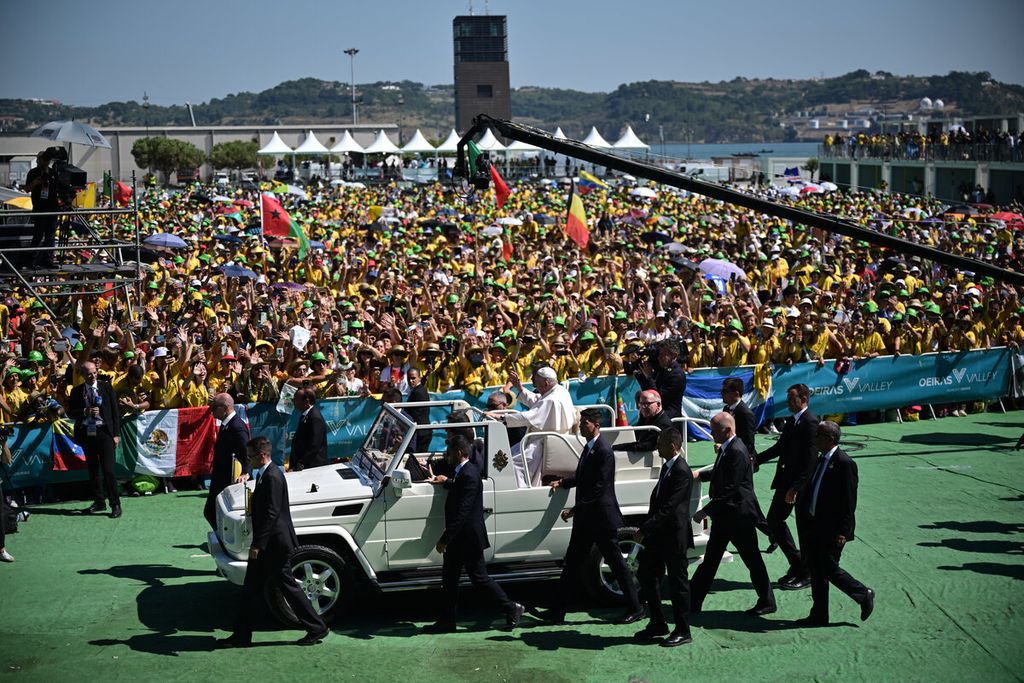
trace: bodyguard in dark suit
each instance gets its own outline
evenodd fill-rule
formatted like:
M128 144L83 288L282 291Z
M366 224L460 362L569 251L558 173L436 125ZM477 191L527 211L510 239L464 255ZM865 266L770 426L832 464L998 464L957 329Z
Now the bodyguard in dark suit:
M410 403L417 403L431 401L429 393L422 381L422 376L420 370L416 368L409 368L406 378L411 389L406 401ZM418 408L407 408L402 410L417 424L430 424L430 407L420 407ZM421 453L429 451L433 435L433 430L421 430L416 432L415 451Z
M311 602L295 581L289 560L299 543L290 516L288 491L284 473L272 461L271 444L265 437L256 437L248 443L248 459L256 482L250 503L250 514L253 538L250 548L244 584L244 597L234 631L231 636L218 642L222 647L247 647L251 645L253 628L258 609L264 604L263 595L264 586L267 581L277 581L288 604L307 633L303 638L297 641L297 645L313 645L322 641L329 631L326 624L313 607Z
M712 523L703 561L694 574L691 584L691 608L693 612L699 612L708 593L728 543L732 543L747 568L758 598L757 603L746 613L757 617L776 612L776 604L767 571L757 545L755 527L758 505L752 484L752 471L749 456L744 445L736 436L734 418L726 413L720 413L711 420L712 434L720 448L712 471L697 473L701 480L709 479L709 503L694 515L694 520L700 522L709 515Z
M518 624L524 610L523 606L509 599L499 585L488 575L483 550L489 547L483 511L483 485L479 469L470 459L471 444L461 435L453 435L448 440L446 454L454 473L451 477L439 475L431 479L431 483L442 485L448 492L445 504L445 529L436 546L437 551L443 555L442 582L444 601L438 621L425 627L425 632L436 633L454 632L456 628L456 617L460 576L464 568L472 584L490 594L491 599L502 606L506 617L506 627L512 629Z
M119 442L120 424L120 415L117 408L116 395L110 383L104 380L99 380L96 365L91 362L84 362L80 368L86 382L73 388L69 396L68 415L75 419L74 439L83 449L88 467L90 484L94 502L84 513L100 512L106 509L105 498L110 500L112 518L118 518L123 514L119 500L118 483L114 470L116 448ZM103 486L99 479L102 470Z
M732 377L724 380L721 392L721 396L724 402L723 411L732 415L735 421L737 438L741 439L751 458L753 472L757 473L758 467L756 457L755 437L756 429L756 419L752 411L742 398L744 388L743 381L738 378ZM758 519L755 527L768 538L770 544L767 552L772 553L778 545L774 542L767 520L758 504Z
M636 432L635 441L630 443L614 444L613 451L653 451L657 449L659 433L674 427L671 418L663 408L660 394L654 389L639 392L638 397L639 417L636 426L652 426L657 427L659 431L645 430Z
M809 625L827 625L829 621L829 583L833 584L861 606L861 620L867 620L874 608L874 591L858 581L839 566L840 557L846 544L854 539L858 478L857 466L853 460L838 447L841 434L839 426L829 420L819 423L816 438L816 446L820 453L813 474L800 494L796 504L796 518L801 547L810 571L813 606L809 615L800 622Z
M327 464L327 440L326 436L327 426L325 421L316 405L316 391L310 388L304 388L297 391L293 399L294 407L301 412L300 420L293 438L290 459L290 471L298 471Z
M686 461L680 454L683 436L674 428L668 428L660 433L657 446L660 457L665 461L651 496L648 515L636 534L636 540L644 546L638 556L638 577L643 597L647 605L650 620L647 626L634 635L638 640L647 641L669 633L662 611L659 584L667 571L674 621L674 631L660 644L665 647L674 647L691 641L688 620L690 601L690 589L687 575L688 563L687 551L694 546L689 512L693 474Z
M577 489L575 506L562 512L563 520L575 518L561 574L558 593L559 601L552 609L534 613L540 618L553 623L560 623L564 621L568 596L572 594L579 569L589 554L592 546L596 544L622 590L627 602L627 612L615 623L624 624L634 623L644 617L632 576L617 544L618 529L624 525L615 492L615 464L613 451L600 435L601 410L588 409L581 412L579 429L581 436L587 440L574 476L551 481L551 489Z
M815 439L819 419L808 409L809 389L805 384L796 384L789 388L787 395L787 404L793 416L787 419L781 435L775 444L757 455L759 465L778 457L778 463L771 487L775 491L767 516L768 525L773 540L785 554L790 566L785 575L779 579L779 588L786 590L805 589L811 584L807 568L789 530L786 521L792 511L798 495L813 471L817 453Z
M249 427L234 411L234 402L229 394L222 393L215 396L211 405L211 410L215 418L221 421L214 449L210 486L204 510L204 515L211 527L216 530L216 498L233 480L233 464L236 460L242 465L242 475L235 482L248 481L250 469L246 448L249 438Z

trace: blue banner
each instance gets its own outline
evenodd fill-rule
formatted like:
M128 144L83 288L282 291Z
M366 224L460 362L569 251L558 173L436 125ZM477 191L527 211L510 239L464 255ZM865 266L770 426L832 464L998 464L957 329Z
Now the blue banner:
M798 383L806 384L812 391L811 404L816 415L824 415L888 409L913 405L940 404L994 399L1007 394L1011 375L1011 357L1007 348L921 355L885 356L853 363L849 371L840 375L835 372L835 363L830 361L819 367L815 362L776 368L773 374L773 398L779 410L786 412L786 394L789 387Z

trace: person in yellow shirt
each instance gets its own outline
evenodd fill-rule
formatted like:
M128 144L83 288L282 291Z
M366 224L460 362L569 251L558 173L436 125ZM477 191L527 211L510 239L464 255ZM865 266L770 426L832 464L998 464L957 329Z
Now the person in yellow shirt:
M484 387L496 385L497 375L488 363L483 347L476 341L467 343L467 347L464 356L461 360L458 385L463 391L475 397L482 395Z
M181 381L182 407L202 407L210 404L210 392L207 383L208 373L205 361L196 360L191 363L190 373Z
M691 328L691 341L689 345L689 353L687 365L690 369L699 368L710 367L714 364L715 354L715 348L713 343L709 340L707 335L711 330L707 325L701 322L694 322Z
M854 361L858 360L874 358L886 353L886 347L882 335L878 332L875 320L871 317L867 317L859 326L855 328L855 333L851 342L851 356Z
M765 319L761 324L759 337L752 341L750 350L747 355L747 364L760 365L771 361L778 354L781 349L781 343L776 333L774 322L770 319Z
M747 354L751 344L748 338L742 334L742 325L737 319L731 319L726 327L722 339L719 344L719 365L726 367L745 365L747 361Z
M28 394L21 387L21 371L13 366L8 366L5 370L2 385L0 389L0 397L1 401L0 405L3 415L3 422L16 422L20 420L28 399Z

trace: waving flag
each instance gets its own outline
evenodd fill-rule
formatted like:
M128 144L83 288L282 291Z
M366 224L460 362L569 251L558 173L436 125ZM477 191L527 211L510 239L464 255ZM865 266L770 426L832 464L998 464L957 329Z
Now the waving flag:
M74 441L72 437L74 428L73 422L66 418L61 418L52 424L52 471L82 470L87 468L84 451L81 446Z
M135 456L137 473L168 477L175 476L198 476L208 474L212 466L213 450L217 432L216 421L208 407L195 407L173 410L147 411L134 420L126 421L123 431L125 438L122 444L126 450L126 460L132 461L130 453Z
M287 237L291 235L291 219L289 215L283 208L279 200L275 197L265 194L261 194L261 221L264 235L269 235Z
M720 375L718 371L710 371L709 375L698 371L688 375L682 406L682 413L688 416L708 420L722 411L721 387L726 376L740 378L743 382L743 399L753 412L758 426L773 415L774 405L770 390L763 396L758 387L759 380L755 376L755 369L747 367L738 372L735 371ZM689 428L690 436L704 440L711 439L710 432L704 427L695 427L691 424Z
M620 392L616 390L616 412L615 427L624 427L629 426L625 405Z
M510 195L510 190L502 178L493 164L489 164L491 178L494 185L495 195L497 208L501 209L506 202Z
M589 242L590 237L589 230L587 226L587 219L582 201L576 192L574 186L571 186L566 220L565 231L566 235L576 243L581 249L585 249Z
M578 190L580 195L585 195L591 191L597 189L607 189L608 185L588 172L581 170L579 173Z

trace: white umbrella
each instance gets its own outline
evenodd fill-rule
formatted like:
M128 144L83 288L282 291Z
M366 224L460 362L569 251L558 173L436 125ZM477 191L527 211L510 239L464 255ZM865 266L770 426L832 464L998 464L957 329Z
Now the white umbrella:
M519 226L522 225L522 221L515 217L502 217L496 221L498 224L505 225Z
M646 187L638 187L631 190L630 195L637 196L645 198L655 198L658 196L656 191L650 188Z
M794 185L790 185L779 190L779 194L784 195L795 197L800 197L800 188Z
M491 225L481 230L481 234L488 237L494 237L499 236L504 233L504 229L499 225Z
M110 149L112 144L96 129L86 124L73 120L71 121L57 121L48 123L32 132L29 137L42 137L57 142L64 142L102 148Z
M824 181L819 184L819 186L823 191L828 192L837 191L838 187L836 184L829 181Z

